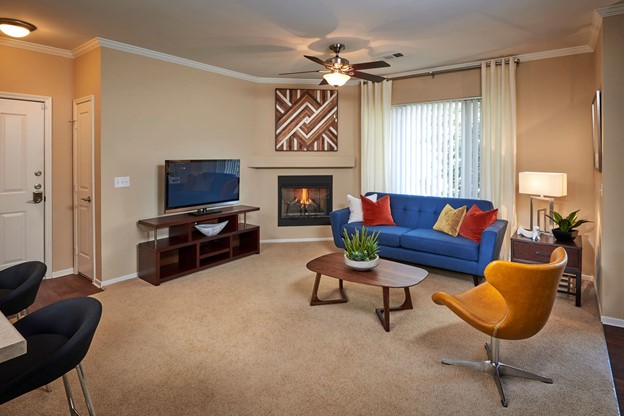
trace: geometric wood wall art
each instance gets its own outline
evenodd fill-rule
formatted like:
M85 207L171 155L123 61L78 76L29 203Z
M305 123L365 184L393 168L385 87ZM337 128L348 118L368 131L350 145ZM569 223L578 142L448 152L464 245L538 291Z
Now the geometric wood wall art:
M338 91L332 90L275 89L275 147L276 151L338 151L338 119L337 115Z

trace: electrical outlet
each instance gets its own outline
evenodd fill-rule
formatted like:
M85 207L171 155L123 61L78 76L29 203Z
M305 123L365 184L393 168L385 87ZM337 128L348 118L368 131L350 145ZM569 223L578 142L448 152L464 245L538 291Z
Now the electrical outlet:
M114 183L114 187L117 188L130 187L130 177L126 177L115 177Z

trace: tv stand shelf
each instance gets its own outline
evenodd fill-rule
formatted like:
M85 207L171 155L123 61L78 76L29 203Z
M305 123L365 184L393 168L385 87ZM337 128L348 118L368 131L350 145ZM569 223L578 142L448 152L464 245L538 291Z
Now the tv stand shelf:
M179 214L139 220L138 224L153 233L153 239L138 244L139 274L140 278L154 285L201 270L254 254L259 254L259 226L246 223L247 212L259 211L258 207L239 205L227 207L200 215ZM227 221L229 222L219 234L209 237L201 233L195 228L195 224L211 224ZM158 230L167 228L170 236L158 239ZM239 215L243 215L243 221L239 222Z

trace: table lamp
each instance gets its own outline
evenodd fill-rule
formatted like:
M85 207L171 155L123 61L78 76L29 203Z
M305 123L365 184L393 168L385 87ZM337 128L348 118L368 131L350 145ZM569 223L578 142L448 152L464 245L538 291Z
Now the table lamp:
M540 172L519 172L519 194L530 194L530 229L533 229L533 199L549 201L549 215L552 216L554 209L554 197L561 197L567 195L567 173ZM546 212L544 208L537 211L537 225L540 226L540 212L544 219L544 229L546 226ZM551 219L551 229L554 223Z

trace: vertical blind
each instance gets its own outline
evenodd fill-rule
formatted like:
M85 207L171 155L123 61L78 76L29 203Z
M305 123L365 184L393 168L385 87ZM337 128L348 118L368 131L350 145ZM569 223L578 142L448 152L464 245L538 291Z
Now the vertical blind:
M389 192L434 196L478 198L480 193L480 140L481 136L480 119L480 99L466 99L392 106L392 133L387 148L387 158L386 162L389 167Z

